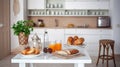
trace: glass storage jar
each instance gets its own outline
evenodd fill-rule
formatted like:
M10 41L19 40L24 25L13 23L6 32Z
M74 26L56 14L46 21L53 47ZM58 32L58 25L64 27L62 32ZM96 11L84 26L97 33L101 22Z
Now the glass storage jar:
M39 38L37 34L34 34L32 38L32 47L37 48L40 50L42 49L41 39Z

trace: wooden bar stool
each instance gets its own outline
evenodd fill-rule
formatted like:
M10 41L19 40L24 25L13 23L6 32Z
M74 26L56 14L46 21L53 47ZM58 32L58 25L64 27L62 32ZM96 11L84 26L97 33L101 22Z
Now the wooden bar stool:
M98 65L99 61L99 59L102 59L102 62L103 64L105 59L107 62L107 66L105 67L108 67L108 60L113 60L114 64L114 67L116 67L114 53L114 40L104 39L100 40L99 41L99 50L98 57L96 65ZM101 54L101 50L103 49L103 54ZM111 56L110 54L111 52ZM112 49L109 49L110 48Z

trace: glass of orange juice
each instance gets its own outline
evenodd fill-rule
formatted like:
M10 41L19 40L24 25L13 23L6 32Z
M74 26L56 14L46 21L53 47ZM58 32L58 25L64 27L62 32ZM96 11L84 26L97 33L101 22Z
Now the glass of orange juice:
M62 48L61 40L56 40L55 47L55 51L60 51Z
M49 48L53 49L52 50L52 52L55 52L55 41L51 41L48 47Z

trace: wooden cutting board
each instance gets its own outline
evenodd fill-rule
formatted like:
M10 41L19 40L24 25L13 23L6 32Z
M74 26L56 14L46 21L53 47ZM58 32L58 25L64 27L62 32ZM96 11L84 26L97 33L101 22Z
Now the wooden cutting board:
M72 55L63 55L55 53L53 53L54 56L65 59L69 59L78 57L85 56L84 54L80 53L79 53Z

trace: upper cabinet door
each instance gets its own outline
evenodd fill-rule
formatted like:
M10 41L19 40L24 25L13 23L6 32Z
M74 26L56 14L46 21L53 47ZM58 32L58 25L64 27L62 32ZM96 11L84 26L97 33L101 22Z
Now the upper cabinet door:
M96 6L98 6L97 2L65 2L65 9L94 9L99 8Z
M44 9L45 5L44 2L45 4L45 0L28 0L28 9Z
M94 0L86 1L88 0L84 1L79 1L81 0L77 1L79 0L69 1L66 0L65 5L65 9L109 9L109 1L104 0L106 1L103 1L99 0L101 1L95 0Z
M110 7L110 1L105 1L107 0L103 1L97 1L99 2L98 5L98 9L109 9Z

